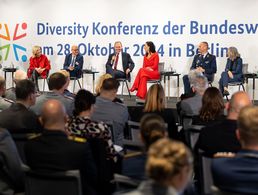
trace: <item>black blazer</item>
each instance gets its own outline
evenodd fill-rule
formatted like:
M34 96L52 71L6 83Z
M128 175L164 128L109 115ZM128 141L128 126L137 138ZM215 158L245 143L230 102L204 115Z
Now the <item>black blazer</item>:
M82 55L80 54L77 55L75 61L74 69L75 70L71 71L67 68L71 65L72 58L72 54L71 53L67 55L66 54L65 61L63 67L63 69L68 70L66 71L70 72L70 77L75 77L80 78L82 73L82 71L84 60Z
M203 59L201 54L198 54L194 56L194 59L192 64L191 69L196 69L197 67L201 67L206 70L205 71L204 73L207 74L215 74L217 70L216 57L214 55L207 53L207 54L204 59Z

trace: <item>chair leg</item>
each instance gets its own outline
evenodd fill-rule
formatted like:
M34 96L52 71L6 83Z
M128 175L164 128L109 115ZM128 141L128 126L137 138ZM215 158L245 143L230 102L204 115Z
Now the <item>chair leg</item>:
M126 82L126 86L129 94L130 99L131 98L131 94L129 88L127 81L124 82Z
M124 80L122 83L122 95L123 97L123 92L124 84Z
M241 84L243 91L245 91L245 88L243 83Z
M74 94L75 88L76 80L74 80L73 87L73 92Z
M76 79L81 90L81 87L82 89L79 79Z
M43 92L45 92L45 83L46 79L43 79Z

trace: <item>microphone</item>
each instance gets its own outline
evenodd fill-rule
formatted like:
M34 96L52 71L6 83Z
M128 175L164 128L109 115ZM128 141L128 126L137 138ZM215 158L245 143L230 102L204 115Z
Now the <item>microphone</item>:
M113 65L117 58L119 54L120 53L116 53L116 54L112 56L111 65Z

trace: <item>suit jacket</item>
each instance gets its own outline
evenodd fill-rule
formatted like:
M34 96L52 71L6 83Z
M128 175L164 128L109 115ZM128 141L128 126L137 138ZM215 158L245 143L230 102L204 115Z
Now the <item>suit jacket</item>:
M42 131L42 127L35 113L30 110L27 108L22 104L18 103L14 103L8 108L0 112L0 126L9 130L11 134L14 133L25 133L40 132Z
M17 150L14 142L10 134L7 130L3 129L0 129L0 160L1 165L0 174L0 193L3 194L13 194L13 192L18 190L23 190L24 186L24 177L22 169L22 163Z
M216 58L214 55L207 53L207 54L204 59L203 59L201 54L198 54L194 56L194 59L192 63L191 69L196 69L197 67L201 67L206 70L205 71L204 74L212 75L216 73L217 69Z
M125 73L128 68L130 69L130 72L132 72L132 69L133 71L135 65L132 59L131 58L130 54L123 52L122 53L122 58L123 70ZM112 67L114 62L113 62L112 58L117 54L115 53L113 53L109 55L108 60L106 63L106 66L110 66ZM129 76L130 78L130 75Z
M213 178L214 184L222 190L224 191L235 192L241 194L258 194L258 151L248 150L242 150L237 153L235 157L231 158L217 158L213 159L211 167Z
M49 61L47 57L43 54L42 53L40 57L31 57L30 60L30 65L28 69L28 72L27 73L29 78L31 77L33 72L35 68L45 68L45 70L39 75L43 78L46 78L47 77L49 72L51 68L50 62Z
M82 138L74 139L67 136L63 131L57 130L45 130L41 135L30 140L26 143L24 148L27 161L32 170L41 171L62 171L79 169L81 174L82 183L83 189L84 194L95 194L94 191L97 174L96 167L93 160L91 151L89 145L86 141L87 140Z
M198 94L195 94L194 96L183 100L181 103L181 115L199 115L199 112L202 105L202 96Z
M234 80L239 81L241 81L243 78L242 65L243 67L242 58L238 57L233 61L231 61L228 57L226 66L225 70L226 72L230 70L232 72L234 79Z
M210 155L212 155L217 152L234 152L234 153L240 150L241 146L239 142L236 137L237 122L238 121L234 120L225 119L225 120L221 122L214 125L209 126L202 129L199 136L196 147L202 150L206 153Z
M71 65L72 61L72 55L71 53L67 55L66 54L65 61L63 67L63 69L68 70L66 71L70 72L70 77L72 77L81 78L83 66L84 60L82 55L80 54L77 55L75 61L74 69L75 70L71 71L67 68Z

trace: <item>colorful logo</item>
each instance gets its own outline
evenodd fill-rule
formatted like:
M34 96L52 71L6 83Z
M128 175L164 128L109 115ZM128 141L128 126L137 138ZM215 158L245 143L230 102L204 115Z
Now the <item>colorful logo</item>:
M9 29L7 24L2 25L1 23L0 26L0 61L5 60L5 62L8 58L10 50L10 48L13 48L13 51L16 61L20 61L25 62L27 61L27 56L26 54L22 55L21 52L26 52L26 48L18 44L16 44L17 42L17 40L19 40L27 36L26 32L24 33L19 32L21 31L25 31L27 28L27 23L23 23L21 24L17 23L12 37L10 35ZM1 40L5 40L9 42L8 44L4 45L2 43L3 41ZM3 53L5 54L3 57Z

